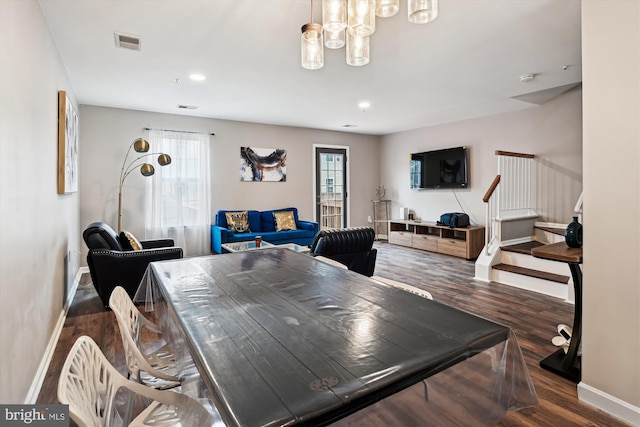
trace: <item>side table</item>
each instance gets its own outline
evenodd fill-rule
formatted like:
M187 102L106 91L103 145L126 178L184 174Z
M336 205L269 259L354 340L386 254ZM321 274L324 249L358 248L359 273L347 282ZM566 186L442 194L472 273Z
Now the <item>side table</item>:
M563 348L558 350L540 362L540 366L566 378L576 383L580 382L581 378L581 359L578 353L580 347L581 337L582 311L582 271L580 265L583 260L583 255L582 248L569 248L564 241L556 243L542 246L532 249L531 253L535 257L562 262L568 263L572 275L575 297L575 306L571 340L569 348L565 355Z

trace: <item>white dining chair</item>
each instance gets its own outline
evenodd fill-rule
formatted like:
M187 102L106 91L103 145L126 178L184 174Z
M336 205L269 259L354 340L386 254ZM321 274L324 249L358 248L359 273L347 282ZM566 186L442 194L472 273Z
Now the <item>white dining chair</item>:
M180 386L175 356L168 344L154 351L148 351L144 349L141 340L143 327L160 335L161 333L159 326L145 318L132 301L125 289L119 286L113 290L109 300L109 306L115 314L123 343L128 371L130 378L143 384L158 389L167 389Z
M427 291L417 288L398 281L378 276L372 276L371 279L380 283L386 284L394 287L402 289L408 292L410 292L428 299L433 300L432 294Z
M87 336L81 336L75 343L69 353L61 371L57 392L59 403L69 406L70 417L80 427L111 427L124 424L133 427L167 425L212 426L214 418L201 403L183 394L167 390L159 390L128 380L109 362L93 339ZM120 396L123 391L131 392L130 401L137 396L151 400L150 404L129 423L118 411L118 400L115 396Z

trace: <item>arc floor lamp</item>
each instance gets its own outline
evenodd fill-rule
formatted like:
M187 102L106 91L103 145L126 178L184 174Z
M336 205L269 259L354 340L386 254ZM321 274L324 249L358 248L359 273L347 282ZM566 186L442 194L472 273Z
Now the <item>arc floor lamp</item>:
M123 230L121 229L122 217L122 192L124 183L128 175L136 169L139 166L140 173L146 177L151 176L155 173L155 169L152 164L142 161L143 158L154 155L158 155L157 161L160 166L165 166L170 164L172 160L168 154L162 153L148 153L150 146L149 142L142 138L136 138L131 144L124 159L121 171L119 183L118 208L118 223L117 228L119 233ZM144 153L127 164L127 160L132 148L136 153Z

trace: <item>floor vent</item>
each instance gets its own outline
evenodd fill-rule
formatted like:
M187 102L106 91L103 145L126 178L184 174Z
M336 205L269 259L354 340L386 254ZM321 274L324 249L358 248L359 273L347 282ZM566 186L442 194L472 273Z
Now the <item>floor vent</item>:
M116 46L120 48L124 48L130 50L141 51L142 38L138 36L128 35L116 32L114 33Z

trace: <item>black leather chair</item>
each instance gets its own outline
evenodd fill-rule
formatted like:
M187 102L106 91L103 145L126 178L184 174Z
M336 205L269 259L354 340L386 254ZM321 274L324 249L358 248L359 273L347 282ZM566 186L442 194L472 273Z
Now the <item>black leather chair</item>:
M142 250L127 250L128 244L124 245L117 233L107 224L100 222L94 222L83 231L83 238L89 250L87 260L93 284L104 306L108 307L111 293L116 286L122 286L127 292L131 298L133 298L149 263L155 261L183 258L183 252L181 248L175 247L173 239L147 240L139 241L142 246Z
M377 249L372 248L375 237L375 231L370 227L350 227L352 228L332 229L321 230L317 233L311 246L311 256L320 255L339 262L347 266L348 269L370 277L374 273L377 254Z

